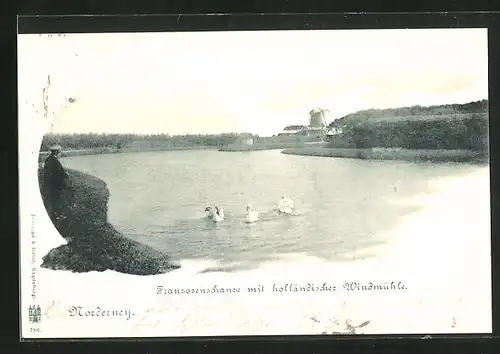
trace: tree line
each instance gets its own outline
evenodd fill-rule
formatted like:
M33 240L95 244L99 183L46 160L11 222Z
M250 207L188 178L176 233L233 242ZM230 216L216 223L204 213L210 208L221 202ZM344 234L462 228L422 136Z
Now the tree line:
M187 147L219 147L228 145L236 142L244 138L255 137L249 133L197 134L174 135L164 134L106 134L87 133L83 134L48 134L43 137L41 145L41 151L47 151L52 144L60 144L64 150L92 149L97 148L109 148L118 149L137 146L148 147L178 148Z
M345 148L370 148L377 147L417 149L468 149L485 151L488 147L488 134L489 128L487 111L488 107L487 99L460 105L447 105L423 107L418 106L379 110L366 110L347 115L331 123L329 127L342 127L342 133L329 138L330 147Z

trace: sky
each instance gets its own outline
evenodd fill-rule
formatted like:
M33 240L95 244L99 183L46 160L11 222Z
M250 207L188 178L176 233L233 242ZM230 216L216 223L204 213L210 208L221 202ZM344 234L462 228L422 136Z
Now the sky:
M343 30L135 33L40 35L18 35L18 77L20 114L28 116L37 110L42 116L42 90L49 74L51 79L49 91L49 129L54 133L112 133L167 134L239 132L243 131L263 135L278 134L286 125L307 124L310 110L316 107L328 109L327 121L333 120L362 109L471 102L487 98L488 88L487 29L413 29L409 30ZM69 96L76 99L71 105L66 101Z

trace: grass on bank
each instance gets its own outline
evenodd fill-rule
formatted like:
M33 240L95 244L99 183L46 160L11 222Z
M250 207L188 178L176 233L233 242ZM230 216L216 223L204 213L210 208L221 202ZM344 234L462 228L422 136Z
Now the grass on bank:
M75 272L80 272L114 270L123 273L139 275L148 275L164 273L179 268L179 266L172 264L168 255L150 247L127 238L118 231L107 220L107 206L110 194L105 182L98 178L85 173L70 169L66 169L69 175L70 187L67 194L68 205L65 209L66 219L55 226L63 238L67 240L68 244L57 247L43 257L42 267L57 270L69 270ZM46 194L42 182L42 169L39 169L39 182L43 200L47 202Z

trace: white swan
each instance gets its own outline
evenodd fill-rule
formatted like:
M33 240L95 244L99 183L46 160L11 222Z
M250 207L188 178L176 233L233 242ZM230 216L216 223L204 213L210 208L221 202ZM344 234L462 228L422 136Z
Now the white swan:
M219 222L224 220L224 212L222 208L219 209L216 205L214 208L210 207L208 207L204 210L207 214L208 218L212 219L215 222Z
M206 214L207 212L207 217L210 218L212 218L214 213L213 208L211 207L206 207L205 210Z
M216 222L220 222L224 220L224 216L216 213L215 212L212 218L213 221Z
M258 221L259 217L259 213L251 208L251 205L247 205L247 213L245 218L245 222L250 223L252 223Z
M277 208L280 213L285 214L291 214L293 210L294 204L292 199L288 197L282 196L279 202L278 201L278 206Z

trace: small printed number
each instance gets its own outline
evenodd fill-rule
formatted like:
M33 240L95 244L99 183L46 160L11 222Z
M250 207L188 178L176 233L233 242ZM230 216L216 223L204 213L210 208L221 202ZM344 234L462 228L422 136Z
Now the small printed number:
M42 331L38 328L30 328L30 332L40 332Z

